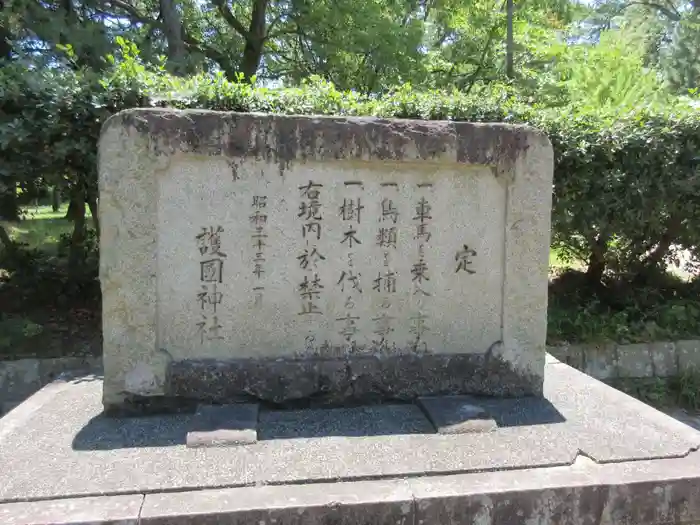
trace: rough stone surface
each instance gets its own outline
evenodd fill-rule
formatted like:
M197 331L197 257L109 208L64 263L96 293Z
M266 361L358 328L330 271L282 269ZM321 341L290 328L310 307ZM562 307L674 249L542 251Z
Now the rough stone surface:
M418 402L440 434L457 434L473 432L487 432L497 429L496 422L483 407L477 405L478 399L466 396L444 396L440 397L425 397L419 398Z
M433 434L435 430L418 406L412 404L362 406L347 408L291 410L275 411L262 411L260 415L260 428L259 439L264 440L297 439L332 437L350 437L395 436L421 434Z
M102 357L68 357L43 360L35 359L24 359L21 368L27 373L13 374L16 379L11 383L5 383L5 388L0 395L0 415L8 412L46 383L64 374L75 375L86 371L100 377L102 370ZM638 355L640 365L633 362L624 363L625 355L618 360L618 369L633 367L636 373L648 373L650 378L654 372L662 378L664 374L673 375L700 368L700 341L688 340L684 341L649 343L650 348L654 348L655 370L648 366L646 355ZM128 403L115 407L114 413L119 415L170 412L195 412L197 404L196 400L156 397L139 397L135 396L129 399L132 406ZM548 346L548 361L558 360L580 370L583 370L583 356L587 345ZM39 371L39 384L34 373L38 365ZM610 378L610 371L603 370L605 377ZM0 369L5 369L6 363L0 361ZM677 360L679 366L673 366ZM619 374L625 374L620 369Z
M562 362L577 369L582 370L584 366L585 345L563 345L561 346L551 346L547 347L547 352Z
M0 524L5 525L139 525L139 515L144 499L143 495L91 497L86 498L0 504Z
M68 357L44 359L39 359L39 375L41 380L42 386L51 382L66 373L76 375L94 374L99 376L102 372L102 358L95 356L85 356L83 357Z
M617 376L621 378L635 378L652 377L654 373L649 345L645 343L637 344L622 345L617 348ZM613 378L609 376L604 379Z
M208 447L249 444L257 442L258 410L258 404L235 404L237 405L209 406L204 405L199 407L195 416L192 428L187 435L187 447Z
M4 401L20 401L35 392L42 386L39 373L39 362L35 359L22 359L13 361L0 361L0 399Z
M27 359L7 361L0 361L0 417L9 411L45 385L65 374L72 375L89 373L101 375L102 365L102 358L95 356L42 359Z
M653 374L657 377L671 377L677 375L679 370L675 344L671 342L655 342L649 344L649 351L653 367Z
M216 360L193 360L173 361L169 367L167 392L170 396L218 402L251 400L291 406L298 405L334 405L392 400L410 400L422 395L440 395L469 392L506 396L520 396L536 393L540 386L539 376L515 372L509 363L489 352L485 355L451 354L402 355L378 357L362 356L339 359L255 359L220 361Z
M353 409L278 411L260 411L258 443L226 448L187 448L185 439L195 420L194 414L123 418L104 417L100 401L101 381L95 380L55 383L45 387L0 421L0 502L183 490L278 484L297 484L442 475L510 469L547 468L570 465L579 453L602 463L635 463L654 458L682 458L700 445L700 434L689 427L561 363L547 366L544 398L481 398L479 404L494 418L499 428L487 434L438 435L416 405L360 407Z
M518 126L357 118L317 118L167 110L131 110L112 117L103 127L99 155L105 386L104 402L109 408L136 399L170 395L226 401L247 395L274 404L326 398L330 403L377 397L383 400L438 393L484 393L504 395L542 395L552 168L552 147L542 133ZM239 380L228 386L225 375Z
M696 370L694 371L700 370L700 340L688 340L686 341L679 341L675 343L675 346L678 358L679 367L682 372Z
M244 447L188 449L183 442L196 417L189 415L117 419L102 417L99 380L56 382L38 392L0 422L0 522L4 525L210 524L349 525L359 523L377 525L535 524L550 525L651 525L700 523L700 433L681 423L561 363L547 364L544 398L480 399L480 404L500 425L488 435L441 435L426 433L431 425L415 405L391 405L326 410L264 411L260 412L261 442Z
M619 378L674 377L700 368L700 340L686 340L673 342L657 342L621 345L598 345L594 344L551 346L546 349L551 356L600 380L606 380Z
M602 344L600 345L594 345L586 346L583 358L583 371L587 374L601 380L612 379L618 377L617 348L614 344Z
M406 482L369 481L365 482L302 486L245 488L191 493L184 496L176 494L153 495L147 498L141 516L141 525L194 525L221 524L224 518L227 525L273 524L280 525L346 525L369 524L392 525L414 525L412 495Z
M519 471L460 475L434 479L415 479L408 482L416 502L415 523L438 524L475 523L486 525L497 525L513 523L528 523L566 525L664 525L672 523L694 524L700 522L700 475L697 452L688 457L673 460L636 462L620 464L600 465L584 458L568 467Z

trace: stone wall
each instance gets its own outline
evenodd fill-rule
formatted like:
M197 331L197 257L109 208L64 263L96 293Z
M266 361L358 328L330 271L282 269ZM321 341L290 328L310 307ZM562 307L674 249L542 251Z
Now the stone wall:
M0 361L0 417L46 385L65 373L92 374L102 374L102 358L98 356L86 356L84 357L71 357L44 359L31 358L7 361Z
M617 344L602 344L572 345L547 347L548 352L556 358L600 380L624 378L667 377L677 375L691 369L700 370L700 340L687 340L674 342L661 342L621 345ZM102 374L102 358L97 356L44 359L25 359L9 361L0 361L0 416L64 373Z
M685 341L630 344L591 344L548 347L547 351L556 358L600 380L608 380L622 378L668 377L675 376L692 369L700 370L700 340L683 340Z

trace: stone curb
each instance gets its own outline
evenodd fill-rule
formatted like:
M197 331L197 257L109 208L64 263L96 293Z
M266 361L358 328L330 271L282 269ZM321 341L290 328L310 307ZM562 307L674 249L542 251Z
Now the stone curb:
M547 347L547 352L560 361L580 370L597 379L602 380L633 378L671 377L695 370L700 371L700 340L682 340L673 342L659 342L628 344L576 344Z
M92 497L0 504L0 522L4 525L85 525L181 525L208 524L247 525L260 523L282 525L353 525L369 523L376 525L411 525L415 523L450 525L458 522L491 525L523 523L555 523L559 525L578 525L582 523L652 525L672 523L697 523L700 518L700 465L696 452L687 457L663 460L645 460L621 466L617 464L598 464L580 455L573 464L565 467L528 469L417 478L301 485L286 485Z

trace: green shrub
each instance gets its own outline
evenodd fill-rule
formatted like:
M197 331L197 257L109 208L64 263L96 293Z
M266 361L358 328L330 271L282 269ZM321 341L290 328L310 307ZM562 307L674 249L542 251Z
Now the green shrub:
M125 60L118 63L103 79L81 72L59 74L10 66L0 69L0 174L22 180L41 180L74 188L96 189L96 152L101 123L112 113L134 106L154 106L295 114L327 114L466 121L496 121L532 124L547 132L555 151L555 180L553 192L553 243L561 256L584 261L590 282L601 283L607 271L631 281L644 280L678 247L700 254L700 178L692 159L700 154L700 116L698 110L679 102L675 108L646 108L624 115L596 113L579 114L571 107L556 110L539 107L507 86L495 85L478 87L469 94L442 91L418 92L405 85L378 98L339 90L327 83L313 78L299 88L269 89L228 81L222 76L171 77L161 70L149 71L134 58L135 51L123 42Z

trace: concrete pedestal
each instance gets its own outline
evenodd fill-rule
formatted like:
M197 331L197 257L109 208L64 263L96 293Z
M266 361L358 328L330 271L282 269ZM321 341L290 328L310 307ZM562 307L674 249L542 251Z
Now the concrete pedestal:
M544 398L475 400L497 427L481 432L439 433L422 405L384 405L343 409L272 411L259 407L256 442L231 446L187 446L188 436L197 431L202 412L124 419L106 418L102 413L100 379L87 377L48 386L0 420L0 521L3 525L36 524L182 524L371 525L542 524L563 525L700 523L700 433L681 423L553 359L546 365ZM450 428L461 428L453 417L448 417ZM241 427L250 435L250 422Z

